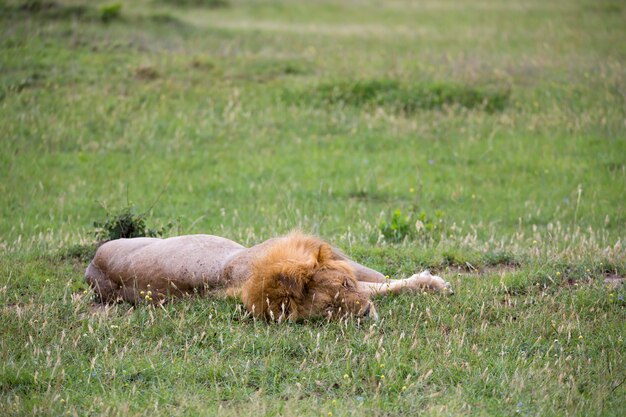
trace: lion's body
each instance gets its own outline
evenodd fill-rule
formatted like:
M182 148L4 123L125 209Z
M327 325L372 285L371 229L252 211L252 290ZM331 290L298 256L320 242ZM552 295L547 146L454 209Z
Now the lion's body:
M283 237L272 239L248 248L228 239L210 235L193 235L174 237L166 239L150 238L121 239L108 242L101 246L86 271L86 279L103 303L121 300L135 303L143 299L159 303L172 296L181 296L187 294L202 294L224 290L240 297L247 309L253 314L273 319L287 318L294 319L319 316L366 315L376 312L369 300L369 295L428 287L443 289L448 283L425 272L404 280L386 280L382 274L351 261L339 251L318 238L295 232Z
M118 288L109 294L98 293L102 298L108 300L119 298L135 302L141 291L151 291L155 295L175 295L199 293L239 286L248 278L255 254L260 255L268 245L268 241L251 248L247 248L231 240L211 235L198 234L174 237L166 239L146 238L119 239L105 243L98 250L87 271L87 279L93 286L117 284ZM133 297L126 297L131 293L126 287L131 287ZM106 283L101 282L104 274Z

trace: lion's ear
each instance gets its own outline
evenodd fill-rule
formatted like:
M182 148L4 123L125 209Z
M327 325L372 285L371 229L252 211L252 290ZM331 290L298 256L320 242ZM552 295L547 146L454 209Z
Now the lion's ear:
M322 265L333 258L333 251L331 246L325 243L321 243L323 244L320 244L318 252L317 259L318 264Z
M291 297L297 298L301 298L303 294L304 290L304 284L303 280L297 277L280 274L276 278L280 285L284 287L288 292Z

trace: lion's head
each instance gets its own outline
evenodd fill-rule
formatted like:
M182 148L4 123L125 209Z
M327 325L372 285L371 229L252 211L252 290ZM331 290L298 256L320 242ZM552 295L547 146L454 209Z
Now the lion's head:
M250 276L241 289L241 299L248 310L256 316L279 321L286 319L294 321L310 318L321 317L332 319L345 317L350 315L359 317L376 316L375 308L366 295L359 292L353 270L347 262L334 254L330 245L314 237L295 232L272 244L264 255L253 263Z

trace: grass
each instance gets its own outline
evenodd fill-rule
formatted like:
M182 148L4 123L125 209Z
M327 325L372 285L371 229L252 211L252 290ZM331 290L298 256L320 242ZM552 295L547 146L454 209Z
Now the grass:
M500 111L508 104L509 92L505 90L471 87L462 85L448 84L403 85L395 80L383 79L375 80L345 81L322 84L309 94L312 98L308 100L301 100L306 93L299 92L287 94L287 99L296 102L309 101L318 102L322 105L338 103L360 107L368 106L372 107L386 108L408 114L423 110L438 109L451 106L457 106L469 109L479 108L489 112Z
M626 85L625 6L616 1L437 2L229 1L226 8L152 0L129 2L0 0L0 196L0 406L6 415L401 415L622 415L626 402L625 287L605 285L604 278L626 275L624 185L626 181ZM342 323L270 324L249 319L235 300L187 299L160 308L120 305L95 310L82 275L95 241L93 223L132 204L154 231L174 223L168 234L214 233L251 245L296 227L322 235L361 262L391 276L405 276L428 266L453 283L456 296L406 295L375 300L382 323ZM105 24L100 13L112 5L119 12Z

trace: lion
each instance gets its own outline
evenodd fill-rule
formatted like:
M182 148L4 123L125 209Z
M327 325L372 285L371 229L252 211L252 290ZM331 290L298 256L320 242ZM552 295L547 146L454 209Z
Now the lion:
M413 291L431 290L452 293L451 284L425 270L406 279L391 280L379 272L352 261L338 249L319 238L296 231L282 237L274 238L248 248L223 237L200 234L166 238L133 238L108 241L99 247L85 274L86 280L93 289L99 302L106 303L125 301L134 304L143 301L163 303L170 298L194 294L219 293L237 297L254 317L280 321L285 320L298 321L320 317L330 319L350 316L379 319L370 296Z

